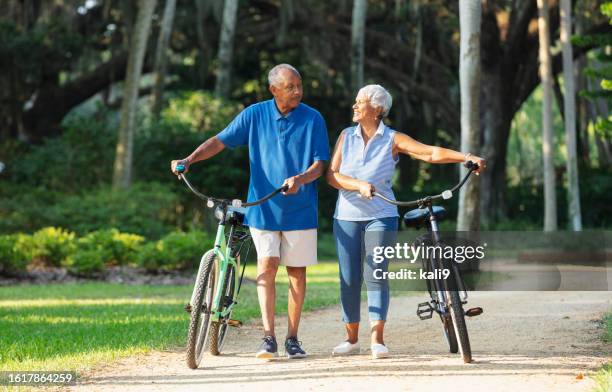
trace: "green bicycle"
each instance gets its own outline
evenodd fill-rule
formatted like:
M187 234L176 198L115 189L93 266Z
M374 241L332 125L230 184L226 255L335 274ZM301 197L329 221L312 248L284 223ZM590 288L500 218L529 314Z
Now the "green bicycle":
M214 215L219 222L213 249L208 250L201 259L190 302L185 306L185 310L190 313L190 318L187 341L187 366L195 370L201 362L206 346L212 355L219 355L226 339L228 326L239 327L241 322L230 318L237 303L246 264L245 262L239 275L242 254L245 261L250 250L250 234L248 228L243 224L245 208L261 204L279 193L288 190L287 186L282 187L261 199L252 202L244 203L239 200L222 199L206 196L193 187L184 174L185 166L179 164L176 168L180 178L195 195L205 201L208 208L215 208Z

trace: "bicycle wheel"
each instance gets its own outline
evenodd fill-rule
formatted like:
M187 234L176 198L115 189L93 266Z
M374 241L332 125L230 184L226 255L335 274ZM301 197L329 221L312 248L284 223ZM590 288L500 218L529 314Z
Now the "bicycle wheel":
M218 322L211 322L209 345L209 352L213 355L219 355L221 351L227 335L228 327L227 321L231 318L231 312ZM224 310L226 306L229 306L234 297L235 283L235 269L233 265L228 265L228 269L224 281L222 290L223 296L221 301L222 305L220 310Z
M458 291L454 290L446 292L450 302L449 306L455 335L459 344L458 344L464 363L468 363L472 361L472 357L471 350L465 318L465 316L460 296Z
M440 317L443 324L443 328L445 337L448 344L450 353L458 353L458 346L457 339L455 333L451 316L447 314L447 315L443 316L441 315Z
M206 341L208 337L207 333L209 328L210 314L210 310L213 300L216 275L214 266L216 257L214 251L210 250L202 257L195 284L191 302L191 309L187 343L187 364L189 368L196 369L200 364Z

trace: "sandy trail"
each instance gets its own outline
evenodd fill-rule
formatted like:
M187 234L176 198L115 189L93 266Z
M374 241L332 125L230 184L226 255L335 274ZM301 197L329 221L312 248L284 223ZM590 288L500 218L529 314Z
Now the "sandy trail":
M361 338L363 354L339 359L330 357L330 349L344 338L338 307L309 313L302 318L300 338L309 354L308 359L263 361L252 357L261 337L258 323L231 330L223 355L216 357L206 356L198 370L187 369L183 350L168 352L154 352L143 356L127 358L93 369L73 390L98 391L102 390L133 391L225 390L298 391L304 390L363 391L385 390L390 391L430 391L435 389L449 391L586 391L594 385L587 375L605 362L611 360L612 345L601 342L602 329L598 322L604 312L612 310L612 292L476 292L470 294L468 306L482 306L485 311L482 315L467 320L474 360L472 364L463 364L459 354L449 354L442 333L441 323L435 319L421 321L415 316L416 304L425 300L425 295L392 298L386 341L393 357L383 360L370 360L367 334L364 329ZM279 337L286 327L286 318L278 318L277 323Z

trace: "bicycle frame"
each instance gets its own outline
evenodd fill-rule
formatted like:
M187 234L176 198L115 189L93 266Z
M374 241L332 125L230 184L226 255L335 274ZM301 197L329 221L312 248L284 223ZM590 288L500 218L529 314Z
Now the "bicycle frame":
M223 214L218 226L213 250L216 256L216 260L218 275L215 282L224 282L230 266L234 266L234 272L235 287L240 287L241 275L238 273L240 265L239 259L235 258L232 254L232 240L236 224L232 223L230 225L229 241L226 243L225 229L226 223L227 206L223 204L222 208ZM235 300L239 290L235 290L230 304L220 311L222 296L223 284L216 284L211 310L211 320L217 322L230 314L233 308L237 303Z
M432 291L429 285L428 286L429 292L436 305L435 311L441 315L445 315L448 313L446 292L448 291L447 282L443 282L436 278L433 282L434 287ZM432 204L431 200L424 202L423 207L427 208L429 212L429 226L427 229L432 238L433 246L440 246L442 243L436 218L433 212ZM455 263L450 263L451 267L453 270L453 276L456 281L457 287L463 294L462 301L467 301L468 295L460 272ZM437 265L442 261L437 258L432 256L428 260L434 270L442 268L444 265Z

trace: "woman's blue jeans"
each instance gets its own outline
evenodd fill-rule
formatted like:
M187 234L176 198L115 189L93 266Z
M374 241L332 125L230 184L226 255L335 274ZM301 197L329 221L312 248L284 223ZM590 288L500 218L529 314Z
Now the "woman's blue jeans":
M341 300L344 323L354 323L360 321L360 310L361 288L364 280L366 284L368 303L368 310L370 321L386 320L389 306L389 287L387 279L376 279L373 271L377 270L388 271L388 262L386 258L380 263L374 262L373 251L373 246L393 246L397 236L398 220L395 216L367 221L350 221L334 219L333 231L336 242L339 264ZM375 276L381 277L380 271Z

